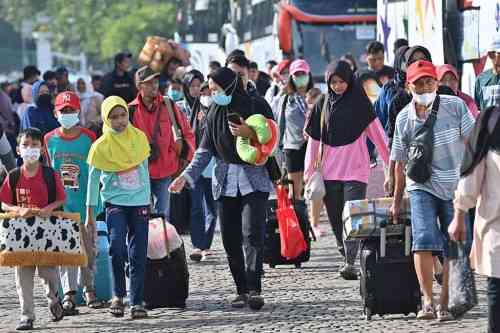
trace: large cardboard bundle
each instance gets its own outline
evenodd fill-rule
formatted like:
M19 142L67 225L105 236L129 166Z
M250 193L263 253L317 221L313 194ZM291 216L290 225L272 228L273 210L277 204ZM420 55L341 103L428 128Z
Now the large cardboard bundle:
M401 210L399 218L399 224L396 225L392 224L390 210L393 200L392 198L379 198L375 199L350 201L346 202L343 212L343 219L345 235L346 239L353 238L367 238L380 236L380 224L383 223L387 224L387 236L394 235L404 235L405 223L410 220L411 216L409 198L403 198L401 205Z
M172 58L178 58L184 65L188 65L190 56L189 52L173 41L159 36L148 36L145 44L139 55L138 61L141 66L148 65L155 71L160 72Z
M0 266L83 266L87 264L87 258L82 241L82 231L80 227L80 215L61 212L54 212L51 217L45 218L37 216L28 218L24 218L12 213L0 214Z

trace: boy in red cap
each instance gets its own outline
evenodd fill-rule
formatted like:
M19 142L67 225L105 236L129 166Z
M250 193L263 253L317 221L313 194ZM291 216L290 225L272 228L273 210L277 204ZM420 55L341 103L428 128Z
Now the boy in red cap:
M417 319L436 319L443 321L451 319L447 306L448 302L448 227L452 220L454 211L453 199L460 175L460 168L465 147L464 141L469 136L474 125L474 119L463 101L456 96L444 95L437 96L438 83L436 67L429 61L421 60L409 65L407 72L407 83L413 97L412 101L398 114L390 159L396 162L394 203L391 210L396 221L405 187L409 194L411 204L412 248L417 275L423 295L423 308L417 315ZM431 173L430 177L425 181L419 179L415 180L405 176L406 163L417 155L411 145L414 141L415 135L429 119L435 118L434 125L428 125L427 131L432 131L432 147L426 147L433 157L428 161ZM434 307L432 290L433 278L433 255L442 254L444 259L442 292L438 306ZM435 107L437 113L431 111Z
M79 97L73 91L67 91L58 94L55 100L55 114L61 126L45 135L48 163L61 175L67 199L64 205L64 211L80 214L80 220L82 224L86 221L86 200L89 168L86 162L90 148L96 138L93 132L79 125L80 101ZM88 257L88 267L80 267L80 281L84 289L85 297L88 306L94 308L102 305L96 299L94 284L95 260L95 248L96 230L95 225L82 226L85 246ZM69 316L78 314L75 298L78 288L78 275L79 271L77 267L61 267L61 280L64 294L63 305L65 315Z

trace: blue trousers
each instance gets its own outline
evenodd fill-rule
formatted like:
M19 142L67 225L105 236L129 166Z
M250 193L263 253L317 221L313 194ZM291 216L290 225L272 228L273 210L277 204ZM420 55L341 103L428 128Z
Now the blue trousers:
M130 301L131 305L142 305L144 296L144 279L147 254L148 234L149 206L121 206L108 204L106 208L106 219L110 240L110 253L111 257L114 287L114 296L122 298L126 296L125 263L128 257L130 265Z
M173 180L172 181L172 177L167 177L160 179L151 179L151 191L153 195L154 199L154 205L155 213L159 214L163 214L164 218L168 221L170 221L170 192L167 190Z
M211 186L212 182L210 178L200 177L195 186L190 192L191 196L191 240L194 247L201 250L205 250L210 249L212 243L217 219L216 208L216 204L213 198L212 190Z

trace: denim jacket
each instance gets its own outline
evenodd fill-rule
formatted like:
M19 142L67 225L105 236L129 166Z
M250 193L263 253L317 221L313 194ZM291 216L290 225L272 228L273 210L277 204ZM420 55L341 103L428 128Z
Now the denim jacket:
M212 191L215 200L218 200L225 193L226 185L226 180L230 163L226 163L218 157L215 157L209 149L199 148L196 151L193 159L189 165L182 174L192 188L202 174L204 170L214 156L215 162L212 180ZM254 192L271 192L273 188L267 170L264 166L241 165L245 173Z

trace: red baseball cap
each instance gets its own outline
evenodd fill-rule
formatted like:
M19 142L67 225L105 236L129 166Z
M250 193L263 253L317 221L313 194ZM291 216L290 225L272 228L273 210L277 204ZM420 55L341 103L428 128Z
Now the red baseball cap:
M276 70L277 73L280 74L286 69L288 69L291 63L291 61L290 59L286 59L284 60L283 60L277 65Z
M433 63L426 60L420 60L413 63L408 67L407 72L407 82L412 83L423 77L431 77L437 80L437 72L436 68Z
M438 68L437 69L437 78L440 82L446 73L450 72L454 75L457 80L459 80L459 76L457 71L454 66L447 64L436 67Z
M60 93L56 96L55 103L55 111L59 111L66 107L69 107L75 110L80 110L80 100L78 96L75 92L70 91L67 91Z

